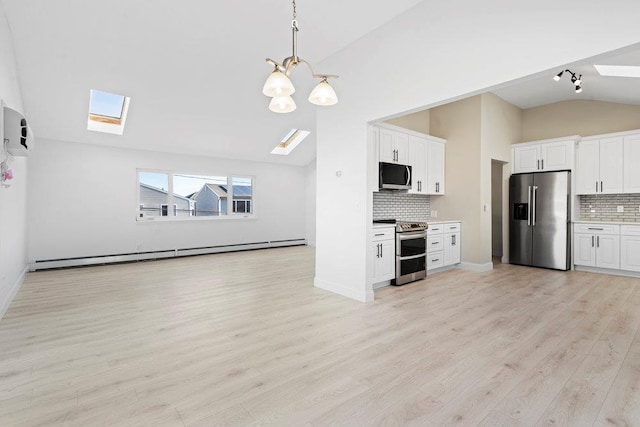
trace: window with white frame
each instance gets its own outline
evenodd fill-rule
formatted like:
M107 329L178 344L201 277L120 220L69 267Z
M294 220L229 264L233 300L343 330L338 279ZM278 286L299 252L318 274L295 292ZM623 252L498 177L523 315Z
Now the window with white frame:
M160 171L138 170L138 220L160 218L165 217L175 219L212 218L234 216L245 217L254 216L254 178L249 176L237 176L205 175ZM168 206L174 206L171 211Z

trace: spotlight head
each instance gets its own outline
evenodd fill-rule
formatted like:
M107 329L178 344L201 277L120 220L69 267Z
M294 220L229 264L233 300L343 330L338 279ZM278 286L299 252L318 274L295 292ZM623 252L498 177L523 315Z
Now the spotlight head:
M573 82L575 86L580 86L582 82L581 81L581 75L574 81Z
M560 81L561 78L564 72L565 71L562 71L555 76L552 78L556 81Z
M582 87L579 85L578 84L575 88L575 92L577 93L581 93L582 91Z

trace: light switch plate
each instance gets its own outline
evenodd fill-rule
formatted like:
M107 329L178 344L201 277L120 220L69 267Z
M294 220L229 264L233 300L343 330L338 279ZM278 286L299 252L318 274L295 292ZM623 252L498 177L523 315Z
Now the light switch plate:
M617 206L617 213L623 213L624 211L624 206Z
M431 210L430 212L430 216L434 218L436 218L438 214L439 213L435 210Z

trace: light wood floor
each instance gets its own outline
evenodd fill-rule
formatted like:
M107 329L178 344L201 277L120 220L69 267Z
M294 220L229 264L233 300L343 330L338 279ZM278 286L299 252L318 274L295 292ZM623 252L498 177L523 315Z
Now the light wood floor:
M0 324L0 425L81 425L295 425L509 425L640 425L640 280L577 272L567 273L505 265L485 274L451 270L412 284L378 290L375 303L362 304L312 287L315 255L312 248L297 247L139 263L31 273Z

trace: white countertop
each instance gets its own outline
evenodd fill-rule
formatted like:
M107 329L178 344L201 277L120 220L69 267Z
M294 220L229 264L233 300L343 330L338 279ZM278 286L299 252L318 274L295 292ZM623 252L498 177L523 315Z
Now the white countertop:
M426 219L427 224L441 224L454 223L463 222L460 220L439 219L434 218L432 219ZM379 223L373 223L373 229L379 229L391 227L391 228L395 228L395 224Z
M601 224L622 225L640 225L640 222L618 221L610 221L594 220L584 219L581 219L572 221L573 223L580 224Z
M396 229L395 228L395 224L379 223L373 223L373 229L392 228Z
M457 219L445 219L435 218L431 218L425 221L429 224L438 224L457 223L462 222L461 220Z

